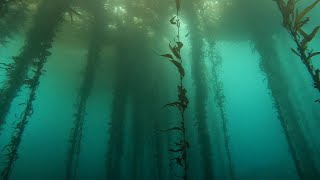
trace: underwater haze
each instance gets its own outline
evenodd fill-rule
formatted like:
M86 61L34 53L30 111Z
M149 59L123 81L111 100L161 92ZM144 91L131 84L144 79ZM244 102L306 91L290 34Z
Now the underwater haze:
M320 180L320 0L100 0L0 0L0 180L218 180Z

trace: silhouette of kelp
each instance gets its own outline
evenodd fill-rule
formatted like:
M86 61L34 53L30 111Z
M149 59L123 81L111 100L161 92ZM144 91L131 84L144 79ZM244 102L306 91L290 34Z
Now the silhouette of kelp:
M41 76L44 72L43 67L45 63L47 58L50 54L46 49L45 53L39 57L37 61L33 63L34 73L33 77L29 79L26 79L25 82L30 89L31 91L28 98L24 112L22 113L20 118L21 118L20 122L15 125L15 128L9 144L3 148L7 151L6 154L7 163L4 169L1 173L1 177L5 180L9 179L10 173L14 164L14 163L18 158L18 150L22 140L22 138L25 128L29 121L28 120L32 115L34 111L33 107L33 103L36 98L36 91L39 85L39 81Z
M215 41L209 40L208 41L208 57L210 60L212 64L212 73L213 77L212 80L213 85L214 97L216 103L219 110L219 115L222 121L224 144L225 151L227 158L230 177L232 180L236 179L234 169L234 165L231 157L230 146L230 141L229 132L227 124L228 119L227 118L225 111L225 98L223 90L223 85L219 76L219 72L218 69L220 65L221 67L222 60L221 56L218 53L216 49L216 45Z
M313 52L313 50L308 47L308 43L312 41L318 32L320 28L320 26L316 26L310 34L306 33L302 28L310 21L310 17L305 17L320 1L320 0L317 0L300 12L296 6L297 0L288 0L286 4L284 0L274 0L277 4L282 14L283 20L282 24L289 32L291 37L294 41L297 47L296 49L292 48L291 49L293 53L300 57L300 58L306 67L314 82L314 86L320 93L320 69L315 69L312 62L312 58L320 54L320 52ZM314 101L320 103L320 99Z
M197 47L192 49L191 73L193 81L194 87L194 92L195 96L194 105L195 108L194 117L196 121L195 126L197 126L197 137L200 154L200 159L202 168L201 168L204 178L209 179L214 179L215 170L214 166L213 153L213 149L216 144L214 146L211 142L213 137L210 134L210 126L208 126L207 105L209 95L208 88L208 84L206 76L206 68L204 52L203 48L204 46L204 41L200 32L195 32L190 35L190 41L192 47ZM194 23L190 24L194 26Z
M178 96L178 100L167 104L163 107L175 107L179 110L181 117L179 126L173 127L163 131L163 132L172 131L178 132L182 134L182 137L175 144L177 148L170 148L168 151L179 155L174 159L179 166L183 168L183 176L179 176L175 175L175 176L186 180L188 179L187 168L188 170L187 151L189 147L189 143L186 139L185 118L185 111L188 106L189 101L186 95L187 91L183 84L183 80L185 75L185 71L182 64L181 50L184 44L180 40L180 20L179 16L180 4L180 0L176 0L176 6L177 12L176 16L172 17L170 20L170 24L177 26L177 41L174 41L174 45L171 45L171 41L169 44L169 48L171 53L160 55L163 57L167 58L177 69L179 73L180 77L180 85L177 86Z
M33 103L36 98L36 91L39 85L40 78L44 71L43 67L47 59L52 54L48 51L51 47L56 30L58 26L63 19L63 13L65 8L68 4L68 1L62 1L54 2L54 7L51 0L45 0L39 7L35 17L33 26L27 35L27 39L21 53L17 56L13 57L14 63L6 66L7 68L7 80L4 85L4 88L0 90L0 128L5 123L5 119L10 108L12 102L23 85L25 85L30 89L30 93L26 105L25 109L20 118L21 120L15 126L15 128L9 144L4 147L7 162L1 173L2 180L8 180L13 166L18 157L18 151L26 125L28 124L28 119L33 113ZM48 15L55 15L49 22L45 17ZM29 70L33 75L30 79L28 74ZM50 6L51 10L47 10Z
M78 165L78 161L81 148L81 144L83 132L83 126L85 119L85 114L87 105L87 101L90 95L93 86L95 75L95 70L99 61L103 43L101 35L103 34L103 28L104 24L102 18L102 14L103 10L99 9L99 4L101 8L102 6L95 1L94 6L94 10L91 9L91 13L94 15L92 25L91 37L89 46L88 51L87 60L87 64L86 64L84 77L80 88L76 105L76 112L74 115L74 124L69 137L69 147L67 155L66 169L66 173L65 180L71 180L76 178L77 169Z
M268 88L276 111L286 140L288 144L288 148L289 152L294 164L296 172L300 179L306 180L311 179L319 179L320 173L317 169L317 160L314 156L311 146L308 142L307 137L302 128L298 113L290 96L290 87L283 72L278 64L281 63L281 59L277 57L277 53L271 38L262 34L256 33L254 40L254 46L257 51L261 56L261 68L266 74L268 84Z
M22 86L27 82L25 78L29 69L32 64L37 62L37 59L48 55L48 51L51 47L51 45L57 29L63 20L63 15L66 9L69 5L69 0L61 0L57 1L45 0L38 6L38 11L35 16L33 20L33 26L27 34L27 37L24 45L19 55L12 58L14 61L12 65L9 66L11 67L7 73L7 79L4 83L4 85L0 91L0 136L1 134L2 126L5 122L6 117L10 109L12 101L16 96ZM50 20L46 19L50 16Z

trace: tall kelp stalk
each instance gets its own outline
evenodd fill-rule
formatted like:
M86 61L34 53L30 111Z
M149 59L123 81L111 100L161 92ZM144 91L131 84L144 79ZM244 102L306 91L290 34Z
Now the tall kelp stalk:
M174 175L177 177L187 180L188 178L188 158L187 151L189 147L189 144L186 137L185 118L185 111L188 106L189 101L186 95L187 91L183 83L183 79L185 75L185 72L182 64L183 62L181 55L181 48L183 47L183 43L180 40L180 19L179 15L180 9L180 0L176 0L176 4L177 14L170 21L171 24L176 25L177 29L177 42L175 39L175 45L171 47L171 42L169 43L169 47L173 55L169 54L160 55L166 58L172 63L176 66L179 73L180 79L180 83L177 87L178 93L178 101L166 104L164 107L175 107L179 110L181 117L179 121L179 125L164 131L175 131L181 133L180 139L175 143L176 147L175 149L169 149L169 151L179 155L174 159L177 164L183 168L183 176Z
M198 13L194 2L189 2L186 6L187 12L191 12L188 16L187 23L189 27L190 35L190 42L192 47L191 66L191 74L193 79L195 98L194 109L197 128L197 139L199 144L199 148L201 160L201 168L204 179L215 179L214 167L213 150L212 138L210 136L209 130L207 113L208 91L208 84L206 76L206 69L204 51L203 52L205 42L204 37L201 33L202 31L200 27L201 22L198 16L194 15Z
M297 1L293 0L288 0L286 4L284 0L275 0L283 16L283 20L282 24L288 31L291 37L297 46L296 49L292 48L291 49L293 53L300 57L301 60L306 67L313 80L315 89L316 87L320 93L320 68L315 69L315 68L312 62L312 58L320 54L320 52L314 52L310 47L309 49L308 44L312 41L318 32L320 28L320 26L315 27L310 34L306 33L302 28L310 21L310 17L305 17L307 13L311 11L320 1L320 0L316 0L310 5L302 11L300 13L296 7ZM320 99L314 101L320 103Z
M125 72L130 72L129 69L131 68L130 59L129 53L124 53L131 50L127 47L127 43L121 43L124 42L129 42L127 36L129 33L124 30L118 40L120 42L115 44L117 48L117 58L115 70L116 74L114 86L113 100L110 120L108 133L109 135L109 139L107 143L106 164L106 179L121 179L121 159L123 156L124 150L125 128L127 123L126 119L129 89L128 79L131 75Z
M88 99L92 90L93 85L95 77L95 70L99 61L101 51L103 47L104 24L105 26L103 15L104 10L103 6L100 2L100 0L95 1L91 2L91 6L90 13L93 14L93 18L91 26L91 32L89 45L88 49L87 62L84 73L84 77L80 88L76 105L76 112L74 116L74 124L72 129L70 133L69 142L69 148L67 154L66 170L66 174L65 179L68 180L75 179L76 177L78 165L79 156L81 148L81 144L83 132L83 126L85 119L86 108Z
M3 87L0 91L0 134L7 115L10 109L12 101L17 95L22 85L25 84L26 80L25 78L29 69L30 65L37 62L37 59L43 56L46 56L46 54L51 47L52 42L58 27L63 20L63 16L70 3L70 0L58 0L54 1L50 0L44 0L39 6L36 14L33 20L33 24L32 28L28 32L24 47L22 48L21 53L17 56L13 58L14 62L11 67L7 73L7 79ZM51 17L49 21L47 17Z
M50 52L48 50L44 50L36 60L35 58L32 67L33 65L33 70L34 74L32 78L28 79L26 79L27 84L31 91L28 98L24 112L21 115L21 120L15 125L15 129L12 136L10 141L9 144L4 147L6 151L6 158L7 162L5 167L1 173L1 178L2 176L3 180L8 180L13 167L14 163L18 158L18 150L22 140L22 138L25 128L29 121L28 120L32 115L34 111L33 107L33 103L36 98L36 91L38 87L40 82L39 83L40 78L44 71L43 70L44 65L48 56L50 56Z
M229 171L230 175L230 177L232 180L236 179L234 170L234 166L230 150L230 140L227 122L228 121L225 112L225 102L225 97L223 91L223 85L220 79L218 69L222 62L222 58L221 57L218 53L215 47L216 45L215 41L209 40L208 41L208 59L211 61L212 65L212 75L213 75L212 79L214 95L215 102L217 103L217 107L219 108L219 115L222 121L223 132L224 142L228 164Z
M283 64L278 56L272 36L280 31L273 20L275 18L263 7L258 7L255 9L246 13L243 23L244 27L250 27L249 31L254 47L261 56L260 69L266 74L266 78L270 92L270 94L282 128L284 136L288 144L288 150L299 178L303 180L310 179L319 179L319 172L316 165L317 160L314 157L314 153L308 141L307 134L303 132L301 125L302 122L295 106L292 98L290 95L292 91L286 75L284 73L283 69ZM248 5L252 5L248 0L243 4L239 4L240 7L245 7ZM269 27L274 27L271 29L267 29L265 24L269 24ZM240 8L241 11L244 8Z
M309 144L300 124L299 123L299 117L292 103L293 103L289 96L290 88L288 83L286 77L280 67L281 61L277 56L276 50L272 41L271 35L267 35L267 33L263 33L261 34L256 32L256 36L254 38L254 44L256 49L261 56L261 68L266 74L271 96L273 98L274 106L277 112L286 140L288 144L289 152L292 158L298 175L301 180L315 180L320 178L320 174L315 162L318 161L314 158L312 149Z
M110 136L108 142L107 146L106 163L106 179L121 179L121 165L121 157L123 156L124 136L124 131L126 115L126 105L128 98L126 94L125 96L125 87L123 83L121 86L117 86L115 90L114 89L113 105L112 109L110 126L109 131Z
M213 160L211 139L209 134L209 127L207 121L208 120L206 107L207 103L208 95L208 86L206 76L206 70L205 72L206 67L204 59L204 53L203 51L204 41L199 31L194 31L190 36L190 40L192 48L192 59L191 68L193 80L195 88L195 118L197 127L198 137L198 141L200 148L200 153L204 178L205 179L214 179L214 169Z
M159 143L166 143L167 139L158 137L155 138L155 143L159 149L155 149L159 153L154 157L150 154L152 146L153 137L150 138L150 135L155 133L158 136L157 130L161 127L167 126L169 122L168 114L160 113L158 104L163 101L160 99L168 96L162 95L168 93L162 90L157 94L153 94L154 90L162 89L166 89L164 83L165 70L163 65L156 65L160 62L149 61L152 57L151 51L146 51L150 45L154 40L150 41L145 35L140 32L135 32L135 39L132 44L135 46L131 48L135 54L130 55L134 60L135 63L131 70L135 80L130 92L132 96L132 133L129 137L130 147L131 145L133 159L131 164L132 176L135 179L140 179L154 177L157 175L163 179L168 179L167 175L166 163L168 163L168 154L161 152L164 148L168 149L168 145L162 145ZM158 169L150 169L146 170L145 168L150 166L155 165ZM155 74L151 76L146 76L146 74ZM159 124L159 126L154 126L155 124ZM143 71L139 70L143 68Z

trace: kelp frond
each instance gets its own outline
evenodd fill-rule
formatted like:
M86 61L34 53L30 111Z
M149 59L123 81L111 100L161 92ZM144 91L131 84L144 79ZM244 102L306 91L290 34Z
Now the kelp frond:
M180 112L181 117L180 121L179 126L173 127L162 131L166 132L169 131L173 131L181 133L181 139L175 143L176 148L172 148L168 149L168 151L179 155L173 159L179 167L180 166L183 170L183 176L179 176L175 175L175 176L185 180L188 180L188 175L187 171L188 167L187 154L187 150L190 145L186 139L185 118L185 111L188 106L189 101L186 95L187 91L183 84L183 80L185 76L185 72L184 68L182 64L181 50L184 44L180 40L180 21L179 16L180 4L180 0L175 0L176 4L177 14L170 19L169 21L171 25L175 25L177 28L177 40L172 44L170 41L169 45L170 53L161 55L159 55L166 58L178 69L180 79L180 83L177 87L178 95L178 100L167 104L163 107L177 107Z
M315 69L312 62L312 58L316 56L320 55L320 52L316 52L314 53L312 49L308 48L308 44L312 41L320 30L320 26L316 26L310 33L305 32L302 28L310 21L310 18L305 16L320 2L320 0L316 0L310 5L300 12L296 7L297 1L289 0L285 4L284 0L274 0L277 4L282 14L283 18L283 26L287 29L290 34L296 45L296 49L292 48L291 47L291 51L295 54L300 57L301 60L305 65L314 82L314 86L320 93L320 85L319 68ZM315 102L320 102L320 100L316 100Z

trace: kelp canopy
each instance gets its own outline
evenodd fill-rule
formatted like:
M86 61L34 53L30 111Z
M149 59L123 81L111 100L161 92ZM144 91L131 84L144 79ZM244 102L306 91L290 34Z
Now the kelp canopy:
M320 34L320 0L295 1L291 0L161 0L90 0L0 0L0 179L7 180L34 179L105 179L110 180L135 179L162 180L181 179L240 180L289 179L320 180L320 90Z

